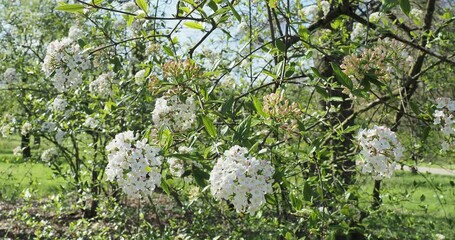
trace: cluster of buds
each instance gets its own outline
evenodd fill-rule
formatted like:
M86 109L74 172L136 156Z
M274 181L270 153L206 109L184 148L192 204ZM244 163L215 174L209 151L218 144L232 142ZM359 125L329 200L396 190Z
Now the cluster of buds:
M182 61L178 60L176 61L171 61L167 62L162 65L163 75L164 77L169 78L180 78L185 77L188 79L196 78L200 76L201 74L201 70L199 66L192 61L190 60L186 60Z
M389 55L388 50L383 46L379 45L374 48L368 49L364 51L359 55L354 54L346 56L343 60L341 67L344 73L354 80L362 80L366 75L371 74L376 76L382 80L386 80L390 79L390 74L387 70L389 66L387 62Z
M280 128L281 128L286 132L290 134L297 133L298 131L298 124L295 118L301 114L301 111L297 103L293 102L291 103L289 100L285 99L283 92L278 90L276 93L272 93L263 97L263 112L273 119L277 122L281 124Z
M407 71L415 60L403 44L395 40L387 39L388 38L378 41L375 47L371 48L365 49L359 54L356 53L346 56L343 60L341 67L344 73L350 77L353 81L364 79L366 75L375 75L381 82L390 81L392 78L392 74L398 74L397 71Z

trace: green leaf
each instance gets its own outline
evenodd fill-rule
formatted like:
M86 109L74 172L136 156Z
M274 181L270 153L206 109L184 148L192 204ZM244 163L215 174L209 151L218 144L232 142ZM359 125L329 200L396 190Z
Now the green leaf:
M172 145L173 141L173 135L171 131L167 129L163 129L163 130L159 132L160 140L160 145L164 146L164 149L167 149Z
M204 30L204 26L201 24L197 22L191 21L187 21L189 22L185 22L184 25L188 27L193 29Z
M235 133L232 140L247 144L249 142L247 141L249 136L251 124L251 116L249 116L243 120L236 129Z
M313 67L311 67L311 69L314 74L315 75L320 78L324 79L324 78L319 71L319 70Z
M68 12L73 13L83 13L83 11L85 8L85 6L80 4L66 4L64 5L58 6L54 9L56 10Z
M99 5L103 2L105 1L103 0L92 0L92 4L95 5Z
M206 182L210 177L210 175L209 174L205 172L201 169L193 165L192 169L194 180L197 182L195 183L201 187L205 187L207 185Z
M167 46L163 45L163 47L162 45L163 49L168 55L173 57L174 55L174 54L171 48Z
M409 15L411 8L411 6L409 0L399 0L399 4L402 11L407 15Z
M424 194L423 193L420 197L420 201L423 201L421 202L425 201L426 198Z
M352 90L353 86L353 82L352 81L341 69L337 64L331 63L332 68L334 71L334 75L335 73L336 78L340 83L341 84L351 90Z
M148 3L144 0L136 0L136 4L145 12L147 13L148 11Z
M382 9L383 12L387 12L389 11L398 4L397 0L383 0Z
M284 42L282 40L278 39L275 41L275 45L279 51L284 52L286 51L286 46Z
M262 104L256 97L252 96L253 104L258 114L262 116L263 117L267 117L267 116L263 110L263 106Z
M324 98L328 98L329 96L329 95L326 90L326 89L323 88L319 86L315 86L315 88L316 92L323 96Z
M227 1L227 3L229 6L229 7L231 10L235 18L240 22L241 22L241 17L237 11L235 9L230 2L231 1Z
M233 96L229 96L231 97L226 101L223 104L221 108L221 113L224 115L228 113L231 114L232 112L232 110L233 104L235 100Z
M269 0L268 3L269 7L272 8L272 9L277 7L277 4L278 0Z
M202 116L202 120L206 130L212 138L216 138L217 136L217 132L212 120L208 117L206 116Z
M209 1L207 5L215 12L219 9L218 8L217 4L213 1Z
M304 189L303 192L303 196L305 201L310 202L312 200L313 196L313 192L310 186L307 181L305 181L303 189Z

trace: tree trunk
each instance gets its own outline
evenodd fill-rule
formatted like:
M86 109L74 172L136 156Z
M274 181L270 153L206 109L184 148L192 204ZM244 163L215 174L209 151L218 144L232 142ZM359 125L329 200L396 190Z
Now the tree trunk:
M21 146L23 158L26 159L31 157L30 140L30 134L25 134L27 135L21 135Z
M352 151L352 144L353 136L352 132L343 133L339 135L334 131L332 137L330 140L330 147L332 151L332 162L336 164L336 168L337 172L336 175L341 177L341 182L348 185L352 184L354 180L353 178L355 174L355 160L349 156ZM337 98L342 100L331 100L323 101L322 104L326 109L334 108L338 111L329 112L328 116L330 125L333 128L337 127L342 123L344 129L354 125L353 110L353 103L347 94L342 91L345 88L328 86L326 88L331 99ZM341 56L324 56L317 63L317 67L322 76L326 77L328 79L332 76L332 80L328 84L334 84L338 81L333 77L334 75L333 70L330 64L331 62L339 65L342 58Z

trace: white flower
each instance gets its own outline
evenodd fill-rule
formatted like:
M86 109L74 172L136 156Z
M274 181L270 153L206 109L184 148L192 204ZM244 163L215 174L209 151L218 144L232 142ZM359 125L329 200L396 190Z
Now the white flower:
M265 203L265 194L272 193L273 174L274 170L268 161L261 160L248 156L248 149L236 145L225 151L223 155L217 161L210 175L210 187L212 195L219 200L228 200L233 204L237 212L247 212L252 215L259 210L260 206Z
M114 73L113 72L109 72L107 73L101 74L97 79L89 84L89 91L96 95L103 97L108 97L112 95L111 84L112 79L114 75Z
M22 125L21 130L21 135L25 136L26 135L29 133L32 128L32 125L28 122L26 122Z
M15 68L7 68L3 74L3 80L5 84L10 84L16 82L18 80L18 76Z
M147 70L142 70L138 71L135 75L135 84L138 85L143 85L143 84L145 81L146 75L145 77L146 71Z
M41 158L41 160L45 162L48 162L52 160L58 156L58 153L56 149L55 148L51 148L46 150L42 153Z
M6 124L2 126L1 125L0 131L3 137L7 137L11 132L12 130L12 126L10 124Z
M155 107L152 113L152 119L155 124L158 128L164 126L168 127L177 132L187 130L191 128L196 121L196 106L192 97L186 99L185 103L181 102L177 96L173 96L167 100L164 96L156 100Z
M176 177L180 177L183 175L185 168L184 170L184 165L182 160L174 157L170 158L167 161L169 165L169 169L172 175Z
M354 27L352 32L351 33L350 38L351 40L355 40L363 37L366 32L366 28L365 26L361 24L356 22L355 24L354 22Z
M161 181L160 167L162 162L162 157L159 155L160 149L147 144L147 139L139 141L132 131L127 131L116 135L114 140L111 141L106 147L108 153L108 164L105 171L108 181L116 181L118 184L128 196L135 197L147 196L153 192L156 187L160 185Z
M20 156L22 154L23 148L22 150L21 146L17 146L17 147L13 149L13 155L16 156Z
M138 8L134 1L131 1L127 2L122 5L122 9L125 11L130 12L134 12L138 10Z
M379 19L380 21L382 17L382 13L380 12L374 12L370 14L369 19L370 22L375 23L379 22Z
M412 8L409 14L410 14L410 16L415 18L418 19L423 19L423 11L419 9L415 8Z
M248 32L249 28L248 24L244 21L242 21L237 27L235 32L234 35L239 35L246 34Z
M96 128L99 124L99 121L92 117L87 117L85 123L84 121L84 126L85 126L92 129Z
M375 126L370 129L360 129L357 139L361 148L361 155L363 159L362 173L372 173L375 180L379 180L385 177L391 177L396 166L396 162L400 160L403 154L403 148L397 138L395 133L388 128L381 126Z
M313 4L313 5L308 6L304 8L299 11L299 15L303 18L310 21L315 21L319 10L317 5Z
M436 105L437 110L433 113L434 121L433 123L440 126L440 132L442 133L443 137L441 144L442 149L440 149L444 152L450 150L455 143L455 122L454 117L455 105L455 101L452 101L450 98L444 97L436 99L437 107Z
M52 106L55 111L60 112L64 112L65 110L68 105L67 101L60 95L58 95L54 100Z
M49 78L53 72L52 82L55 88L60 92L65 92L71 89L78 87L82 81L82 72L91 67L91 63L86 54L82 52L78 44L72 38L67 37L60 40L56 40L50 43L47 48L45 57L42 66L42 70Z
M28 198L29 200L32 196L28 188L24 191L24 199L28 200Z
M66 132L61 130L62 129L57 129L56 136L55 134L55 139L58 144L62 144L63 140L66 135Z
M44 132L52 132L56 130L57 124L53 122L44 122L42 125L41 131Z
M330 5L331 6L329 2L327 1L321 1L320 4L321 7L324 15L325 16L329 13L330 9Z
M81 30L78 26L71 26L68 33L68 36L70 39L77 40L81 38L82 38L83 34L82 28Z
M436 240L444 240L445 238L446 237L442 234L441 234L437 233L439 234L435 234Z

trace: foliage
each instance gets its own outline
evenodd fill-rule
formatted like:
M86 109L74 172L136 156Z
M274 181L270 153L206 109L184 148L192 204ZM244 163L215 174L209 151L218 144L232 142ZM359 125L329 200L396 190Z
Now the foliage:
M5 45L0 54L7 64L1 66L2 98L12 100L2 109L1 135L21 133L21 146L14 152L23 152L24 158L29 158L30 136L45 139L49 144L40 157L77 193L70 208L78 211L82 218L69 228L88 227L76 237L87 237L93 233L103 237L155 238L172 236L250 238L362 238L387 236L369 229L379 226L368 223L378 211L362 204L356 165L358 145L354 136L357 130L381 127L391 138L363 152L364 156L400 159L401 155L400 135L417 135L425 142L439 116L433 100L421 97L427 94L421 85L428 84L433 95L451 97L444 85L430 84L435 73L453 74L454 59L449 50L453 50L453 13L448 2L428 0L424 6L417 1L316 1L308 3L300 1L145 1L67 1L56 4L49 1L4 1L0 12L2 17L1 43ZM92 221L110 208L114 214L105 217L115 222L91 233ZM34 235L45 237L55 234L45 222L24 220L37 229ZM132 197L139 220L131 223L124 219L131 206L124 199ZM374 207L380 204L381 180L378 176L374 183ZM404 155L415 157L416 142L407 141ZM111 227L118 227L119 233L107 233ZM374 171L378 169L385 161L376 161ZM379 174L391 176L392 168ZM159 204L168 204L172 209L162 208Z

